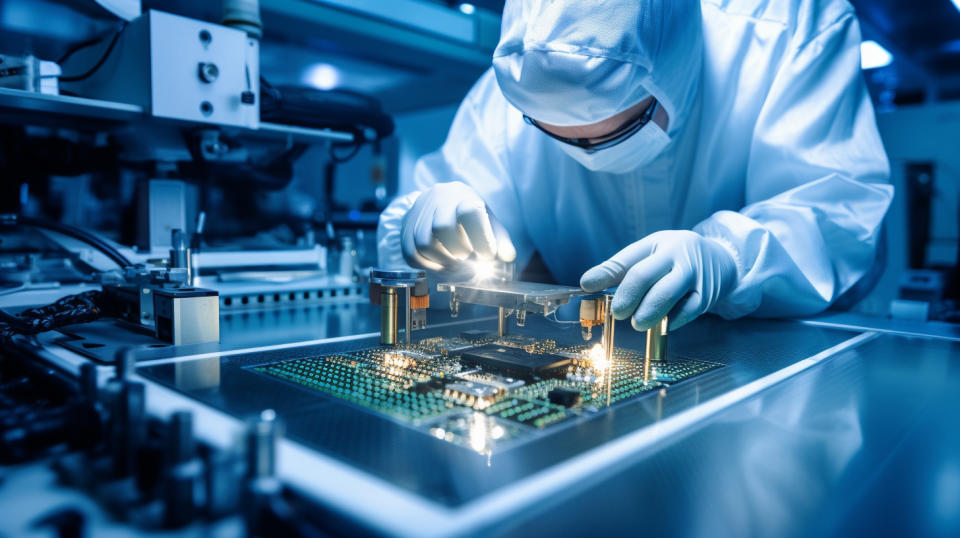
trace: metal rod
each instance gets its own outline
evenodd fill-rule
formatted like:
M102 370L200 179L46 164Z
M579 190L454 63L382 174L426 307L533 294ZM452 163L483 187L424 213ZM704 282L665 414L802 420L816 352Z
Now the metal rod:
M405 303L404 307L405 311L405 342L408 346L411 342L412 318L412 309L411 305L412 289L410 286L405 286Z
M507 312L506 308L501 306L498 310L498 338L502 338L506 335L507 331Z
M394 288L383 286L380 293L381 309L381 336L380 341L381 345L397 345L398 341L397 334L398 329L397 326L398 309L397 300L397 290Z
M656 325L647 330L646 337L646 357L653 361L665 361L667 350L667 337L668 319L665 315Z
M645 384L650 382L651 376L651 360L649 354L644 356L643 371L643 380Z
M614 331L614 322L613 313L611 308L613 296L608 294L603 297L603 330L601 339L606 361L611 364L613 357Z

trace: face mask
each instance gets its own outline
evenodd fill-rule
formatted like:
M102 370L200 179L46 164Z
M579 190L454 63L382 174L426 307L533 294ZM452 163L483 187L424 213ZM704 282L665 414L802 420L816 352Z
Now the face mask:
M617 145L591 152L579 147L555 140L562 150L591 171L620 174L634 171L648 164L661 154L670 142L670 137L655 123L651 121L637 132Z

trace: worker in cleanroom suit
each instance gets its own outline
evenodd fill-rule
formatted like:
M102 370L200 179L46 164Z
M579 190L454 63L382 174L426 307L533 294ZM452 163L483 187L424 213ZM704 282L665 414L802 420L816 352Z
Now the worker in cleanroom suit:
M860 69L860 31L851 6L844 0L508 0L504 8L501 40L493 55L493 67L477 81L460 107L443 148L417 162L412 185L383 212L377 233L381 265L407 264L435 270L457 270L468 257L516 260L521 268L536 250L559 283L578 283L589 292L619 285L612 308L617 319L631 317L634 328L644 330L669 313L673 329L708 311L726 317L807 315L823 310L853 288L873 267L882 220L892 198L888 166Z

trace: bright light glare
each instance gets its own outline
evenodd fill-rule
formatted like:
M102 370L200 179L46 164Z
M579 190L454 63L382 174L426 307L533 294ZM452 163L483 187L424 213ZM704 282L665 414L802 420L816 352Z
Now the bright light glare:
M475 451L482 454L489 450L489 439L490 433L487 418L483 413L473 413L470 420L468 436L470 447Z
M321 63L310 67L307 71L305 77L305 82L318 89L327 90L334 88L340 84L341 75L339 70L335 67L329 64Z
M960 0L951 0L955 7L959 10L960 10Z
M886 49L876 42L871 40L861 42L861 66L863 70L875 69L887 66L893 61L893 55ZM954 0L954 2L960 2L960 0Z
M473 4L464 2L465 3L460 3L458 7L460 12L466 15L470 15L474 14L475 10L475 6ZM960 2L960 0L953 0L956 2Z
M597 370L606 370L610 365L606 358L603 346L599 343L597 343L586 352L593 368Z
M484 261L479 261L470 262L473 271L475 280L488 280L493 278L496 274L496 266L494 261Z

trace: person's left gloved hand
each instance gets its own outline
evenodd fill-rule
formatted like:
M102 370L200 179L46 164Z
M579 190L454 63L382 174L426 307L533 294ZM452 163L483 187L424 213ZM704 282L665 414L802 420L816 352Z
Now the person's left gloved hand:
M620 284L611 304L615 319L624 319L632 315L631 324L638 331L647 330L669 313L669 329L676 329L706 312L736 286L737 269L734 257L720 242L691 231L679 230L668 230L654 233L628 246L603 263L592 268L581 276L581 287L588 292L596 292Z

